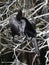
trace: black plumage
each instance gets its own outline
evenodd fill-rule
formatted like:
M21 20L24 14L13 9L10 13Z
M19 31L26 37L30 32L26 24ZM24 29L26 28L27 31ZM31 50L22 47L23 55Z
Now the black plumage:
M13 39L15 35L19 35L20 36L19 30L12 24L10 26L11 28Z
M15 18L15 22L17 22L18 23L19 21L19 25L17 26L21 25L21 21L25 23L24 32L23 31L24 35L28 35L28 37L33 37L31 38L36 37L36 31L34 26L33 28L33 26L29 21L27 18L23 17L22 16L22 11L20 11L22 10L18 11L18 13ZM12 33L13 39L14 42L14 36L17 35L22 35L20 33L20 29L15 26L15 23L12 23L11 21L10 25ZM29 63L31 62L28 62L28 61L30 58L28 58L27 61L28 64L29 65L31 65ZM29 56L30 57L30 55L26 55ZM13 22L14 22L14 21L13 20ZM17 25L17 24L16 23L16 25ZM20 28L21 28L21 27L20 26ZM22 29L21 30L22 32Z
M11 22L10 21L9 26L10 26L13 38L13 40L15 35L20 35L19 30L14 24L16 23ZM22 15L22 11L20 10L19 9L18 13L15 18L17 21L16 22L21 20ZM16 24L16 25L17 25L18 24Z
M29 21L27 21L29 20L24 17L22 17L22 12L23 11L19 10L17 16L16 14L16 19L17 21L15 22L19 21L20 22L19 26L21 24L21 20L24 20L26 24L24 30L24 34L30 36L28 37L32 37L32 38L36 36L36 31L32 25ZM20 29L17 29L15 25L11 23L10 25L12 33L13 38L15 35L20 35L19 30Z
M36 36L36 31L32 25L29 21L27 21L29 20L24 17L21 18L24 20L25 20L26 26L25 27L24 34L30 36L28 37L32 37L32 38Z

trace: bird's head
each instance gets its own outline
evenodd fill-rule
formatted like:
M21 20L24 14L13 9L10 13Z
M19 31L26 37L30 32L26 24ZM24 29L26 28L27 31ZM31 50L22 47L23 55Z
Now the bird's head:
M20 21L22 17L22 10L20 10L22 9L18 10L18 14L16 16L17 20L19 20Z

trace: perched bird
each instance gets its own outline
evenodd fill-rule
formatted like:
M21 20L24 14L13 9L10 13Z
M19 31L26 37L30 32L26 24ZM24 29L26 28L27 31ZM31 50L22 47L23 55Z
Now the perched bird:
M30 37L35 37L36 35L36 31L32 25L29 21L27 21L29 20L24 17L22 17L22 11L20 10L19 9L18 13L15 18L13 16L12 18L9 23L10 23L10 25L12 33L13 39L15 35L21 35L21 33L25 33L24 34L29 36Z
M15 18L13 16L11 21L10 19L10 25L12 33L13 39L14 41L14 36L17 35L25 34L23 35L30 37L33 37L31 38L36 37L36 31L32 24L28 21L28 19L22 16L22 11L20 10L19 9L18 13ZM31 65L30 62L28 62L29 57L28 60L26 57L27 61L27 64L30 65ZM35 46L38 51L37 47L38 47L36 43L35 44L34 48ZM26 56L31 56L29 55L28 55ZM27 52L27 54L28 54L28 53Z

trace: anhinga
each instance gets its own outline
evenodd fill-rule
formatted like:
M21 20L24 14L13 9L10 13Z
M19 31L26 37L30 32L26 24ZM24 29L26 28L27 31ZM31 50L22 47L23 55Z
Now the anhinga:
M12 33L13 39L15 35L21 35L21 33L28 36L29 37L33 37L31 38L35 37L34 38L36 37L36 31L32 25L28 20L27 18L26 20L26 18L22 16L22 11L20 10L19 9L18 13L15 18L12 18L12 21L10 23ZM34 46L35 47L35 51L36 49L38 53L39 52L38 47L36 41ZM30 65L30 62L28 62L30 60L26 61L29 63L27 64ZM37 41L35 39L33 40ZM28 55L28 54L27 53L27 55ZM29 53L29 55L30 55L30 54ZM29 58L28 57L28 59L29 59Z

